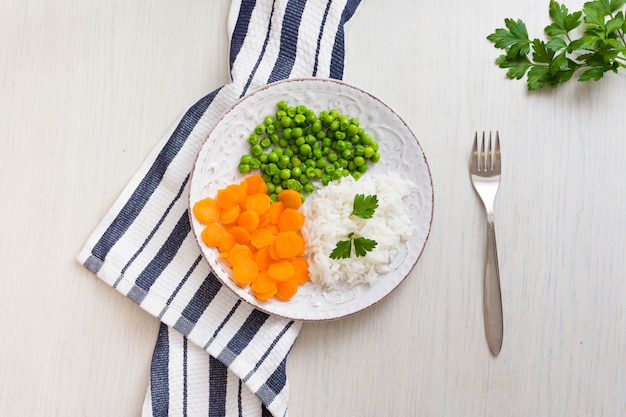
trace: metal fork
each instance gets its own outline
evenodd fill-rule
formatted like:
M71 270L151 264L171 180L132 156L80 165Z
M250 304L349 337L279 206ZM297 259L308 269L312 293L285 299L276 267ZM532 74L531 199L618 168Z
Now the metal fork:
M479 137L476 132L470 161L470 175L473 186L483 203L487 217L487 250L484 289L484 315L486 336L490 350L494 356L497 356L501 349L503 337L503 319L500 282L493 211L494 202L499 185L501 170L501 155L499 133L495 132L495 151L492 147L492 136L490 131L487 149L485 146L485 135L483 131L480 150L478 148Z

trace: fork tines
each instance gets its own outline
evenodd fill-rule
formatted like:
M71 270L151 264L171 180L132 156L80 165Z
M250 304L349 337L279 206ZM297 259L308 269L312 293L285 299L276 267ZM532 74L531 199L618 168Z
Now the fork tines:
M492 145L492 135L489 131L488 145L486 149L485 144L486 136L484 131L482 134L480 153L478 149L478 132L476 132L472 151L472 165L479 171L499 171L501 166L501 154L500 147L499 132L495 131L495 151Z

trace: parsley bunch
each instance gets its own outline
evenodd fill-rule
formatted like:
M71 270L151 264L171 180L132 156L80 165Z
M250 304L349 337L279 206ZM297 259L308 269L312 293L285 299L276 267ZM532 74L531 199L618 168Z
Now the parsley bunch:
M527 73L527 84L529 91L547 86L554 88L571 79L576 72L582 71L578 77L578 81L599 80L609 71L617 72L619 68L626 68L626 18L623 10L626 0L596 0L585 3L582 10L570 13L567 7L554 0L551 0L549 8L551 23L544 30L549 40L545 42L539 39L530 40L525 24L522 20L505 19L506 28L498 28L486 38L493 42L495 47L504 50L505 54L498 57L495 62L502 68L508 69L507 77L511 79L522 79ZM576 37L573 31L583 24L580 37Z
M377 245L377 241L361 237L355 237L355 233L350 233L347 240L343 240L338 242L330 255L330 259L339 259L350 258L353 245L357 257L364 256L370 251L374 249ZM357 194L354 199L352 215L365 219L371 219L378 205L378 200L376 195L371 195Z

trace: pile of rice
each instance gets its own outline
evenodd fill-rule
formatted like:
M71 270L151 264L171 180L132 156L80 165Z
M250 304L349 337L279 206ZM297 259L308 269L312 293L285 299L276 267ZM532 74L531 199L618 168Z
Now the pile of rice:
M364 283L371 284L382 274L389 272L391 262L396 254L399 245L410 238L413 232L413 227L404 209L405 205L403 200L415 189L415 185L395 173L374 176L370 174L357 181L348 176L319 189L308 198L302 209L306 217L302 232L306 242L306 251L311 281L322 285L329 290L345 288ZM348 235L353 232L358 236L375 240L378 245L364 256L356 257L353 247L351 257L343 259L331 259L329 256L339 241L348 239ZM350 215L353 209L354 198L356 194L377 195L379 205L371 219L363 219Z

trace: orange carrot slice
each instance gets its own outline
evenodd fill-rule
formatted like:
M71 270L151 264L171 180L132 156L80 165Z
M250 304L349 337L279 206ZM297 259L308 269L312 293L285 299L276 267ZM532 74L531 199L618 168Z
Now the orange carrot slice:
M238 244L245 245L249 244L250 240L250 234L244 227L240 226L235 226L230 229L228 233L232 234Z
M211 223L206 226L201 233L201 237L203 241L207 246L212 247L217 247L222 239L227 233L223 226L218 223Z
M237 224L242 227L249 232L256 230L259 224L260 220L258 213L250 210L246 210L240 214L237 220Z
M270 197L266 193L260 194L262 193L257 193L248 196L245 201L245 206L246 210L254 211L260 215L265 213L269 208L271 204Z
M250 237L250 241L253 246L258 249L265 247L270 245L274 237L272 233L266 228L260 228L251 232Z
M276 201L278 202L273 202L268 210L268 211L270 218L270 223L273 224L277 224L280 215L285 208L285 204L281 201Z
M288 280L281 282L277 282L277 290L276 295L280 300L286 301L290 299L297 293L298 287L298 283L294 280Z
M236 244L235 238L234 237L231 233L227 233L220 241L218 245L218 249L220 253L228 253Z
M192 210L194 215L198 221L204 224L209 224L218 221L220 211L216 200L212 199L214 198L207 197L195 203Z
M302 197L300 193L294 190L286 189L288 190L284 190L278 194L278 200L284 203L286 208L298 209L302 204Z
M232 266L233 273L233 277L236 283L242 287L244 287L250 284L257 278L259 271L257 263L253 259L247 258L242 258L236 263Z
M302 228L305 219L303 214L297 210L291 208L287 208L279 215L278 222L278 226L280 231L298 231Z
M280 258L287 259L299 256L304 253L304 240L302 236L293 231L287 231L285 232L280 232L276 237L274 241L276 249L276 253Z
M230 209L224 210L221 212L220 217L219 219L221 223L227 225L227 224L231 224L235 222L239 216L241 210L240 206L236 204L237 205L233 205Z
M226 188L224 189L219 189L217 192L217 199L216 199L218 207L223 210L227 210L231 208L238 203L238 196L236 192L232 190Z
M286 281L292 278L294 273L294 269L290 261L282 259L284 260L280 260L271 262L268 268L267 272L270 277L277 281Z
M254 259L254 255L248 246L244 245L235 245L229 252L227 258L228 262L231 266L241 263L242 259Z
M294 273L293 278L298 284L302 284L306 283L309 279L309 275L308 264L306 260L302 258L296 258L291 261L291 263L294 269Z
M254 259L257 264L260 271L267 271L272 260L269 252L271 247L269 245L257 250L254 254Z
M259 193L267 193L267 186L264 179L258 174L254 174L245 178L242 183L243 186L246 190L248 195Z
M260 272L257 276L255 280L251 284L252 290L256 293L266 293L274 291L274 295L276 290L276 281L269 277L268 273L264 272Z

